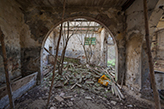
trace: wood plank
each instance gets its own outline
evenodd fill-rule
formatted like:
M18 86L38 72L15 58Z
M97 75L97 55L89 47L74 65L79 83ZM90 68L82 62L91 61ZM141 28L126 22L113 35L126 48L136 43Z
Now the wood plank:
M11 84L12 91L15 91L20 88L26 84L31 81L31 79L35 78L36 79L37 72L35 73L20 79L16 81ZM2 87L0 87L0 99L5 96L7 95L7 89L6 85Z
M17 81L14 82L21 82L23 80L28 81L25 79L29 79L31 76L34 78L30 79L30 81L21 87L14 91L13 91L12 95L13 93L13 98L14 100L19 97L23 95L23 94L34 86L36 85L36 81L37 75L39 73L35 72L37 73L32 74ZM9 102L8 95L6 95L0 99L0 109L2 109L6 107L8 104L9 106ZM36 76L33 77L34 74Z

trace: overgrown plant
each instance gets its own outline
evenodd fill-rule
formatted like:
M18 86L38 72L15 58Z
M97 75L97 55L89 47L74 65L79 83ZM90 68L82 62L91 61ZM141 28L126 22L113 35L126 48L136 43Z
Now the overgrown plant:
M89 27L91 23L92 22L88 22L87 25L88 27L85 33L85 34L84 36L81 30L81 34L79 34L77 38L78 38L79 41L83 48L85 56L86 62L88 65L89 63L90 65L91 59L93 55L92 43L91 42L87 44L89 45L85 45L85 37L86 39L89 31ZM92 32L90 37L93 37L94 32L95 28L93 31L90 32Z
M59 59L60 63L59 61L58 66L59 74L61 75L63 71L63 64L66 51L66 50L68 43L69 39L75 34L76 34L76 33L78 29L77 28L72 30L72 32L70 35L70 29L73 29L69 27L70 23L68 20L67 22L65 22L63 26L65 26L67 23L67 30L65 30L65 27L63 31L62 30L63 42L63 48L60 60ZM79 26L80 25L75 25L75 27Z

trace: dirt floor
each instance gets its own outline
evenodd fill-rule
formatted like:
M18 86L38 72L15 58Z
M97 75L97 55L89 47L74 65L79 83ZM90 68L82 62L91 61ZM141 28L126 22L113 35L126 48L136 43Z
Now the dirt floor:
M116 97L111 94L111 92L107 92L103 94L105 95L98 95L91 92L87 90L79 89L81 88L75 87L74 89L70 90L71 86L67 86L67 87L53 89L53 93L51 97L50 108L51 109L127 109L131 108L140 109L155 109L152 106L142 102L135 100L135 98L126 95L126 99L122 101L121 101ZM16 105L16 109L45 109L46 101L47 103L48 93L48 87L44 86L37 86L29 91L20 98L19 99L15 101Z

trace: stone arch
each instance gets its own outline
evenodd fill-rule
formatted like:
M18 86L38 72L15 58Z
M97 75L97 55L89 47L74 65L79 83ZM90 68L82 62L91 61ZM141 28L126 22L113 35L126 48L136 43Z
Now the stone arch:
M152 36L155 31L155 29L158 23L164 12L163 9L159 8L162 6L164 6L163 2L164 4L164 0L159 0L154 9L149 19L149 24L150 32L150 36Z
M65 21L66 21L78 18L84 18L91 21L94 21L100 24L105 27L110 34L113 39L113 40L115 44L116 64L115 68L116 70L116 74L119 74L117 75L116 75L119 81L120 78L119 75L121 72L118 72L122 70L118 69L122 67L125 65L120 65L123 63L119 63L118 60L123 57L119 56L119 51L118 53L119 49L118 51L119 48L117 48L121 45L118 45L120 40L121 39L115 39L117 38L116 34L117 34L113 27L109 25L111 24L107 23L109 24L105 23L105 22L109 21L109 17L108 19L106 18L107 16L104 18L106 19L104 22L103 18L104 19L101 15L98 17L94 18L90 17L82 16L71 17L64 20ZM61 22L60 20L59 22L55 23L55 24L48 32L44 37L44 38L42 42L40 53L40 58L44 57L42 56L43 54L42 55L44 45L45 45L46 40L51 32L53 31L55 27L59 25ZM42 71L42 59L40 59L40 72L43 72ZM42 77L42 73L41 73L41 77ZM102 20L99 20L100 19Z

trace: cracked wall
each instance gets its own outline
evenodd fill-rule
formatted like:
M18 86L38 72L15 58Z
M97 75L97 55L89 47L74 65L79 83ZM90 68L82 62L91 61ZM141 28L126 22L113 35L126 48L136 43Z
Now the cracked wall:
M13 79L17 77L21 76L21 53L20 38L20 34L22 30L23 22L23 15L19 8L19 6L18 4L14 2L10 2L9 0L1 0L0 7L0 26L4 35L5 35L4 40L6 48L7 55L8 61L8 69L10 76L11 79ZM2 50L1 45L0 43L0 84L4 82L5 80L5 74L3 64Z
M14 54L8 57L11 57L12 68L17 70L18 74L24 76L28 75L37 71L38 71L39 75L38 76L41 80L40 63L40 54L42 49L42 45L47 36L48 33L61 22L61 18L62 8L48 7L38 7L40 6L29 7L28 3L24 2L24 4L20 1L16 3L15 1L1 0L1 8L0 13L1 11L0 17L1 15L0 21L1 21L0 25L2 29L2 30L6 36L6 41L9 40L6 43L6 47L10 47L7 49L8 54ZM125 28L126 26L124 13L120 13L120 9L112 8L91 8L87 7L85 8L70 8L66 9L65 18L65 19L84 18L92 20L104 25L105 26L111 31L111 33L116 40L116 41L118 48L118 73L121 75L125 72L125 37L124 39L125 33ZM120 76L117 78L121 78L121 76ZM0 57L1 60L3 58L1 57Z
M148 60L146 52L147 47L146 46L145 37L144 39L145 33L143 6L143 2L142 0L138 0L134 2L126 11L127 19L126 17L127 26L127 30L126 43L127 41L126 48L127 46L126 53L127 53L126 60L126 65L127 69L126 73L126 84L129 89L134 91L137 94L144 88L142 87L149 88L150 90L149 70L148 64ZM152 20L156 18L152 18L152 13L154 13L154 9L156 8L156 4L159 2L157 0L151 1L153 0L148 0L148 14L149 22L154 22L153 24L156 22ZM150 38L152 38L152 34L154 30L154 29L150 27ZM145 85L148 84L149 84L149 85Z
M57 14L61 12L61 10L56 10L52 9L51 11L49 10L43 9L41 13L40 10L36 8L33 8L29 10L31 11L26 10L24 13L25 17L25 21L31 31L31 35L24 38L25 39L30 38L28 39L33 40L34 44L32 43L27 43L25 42L29 40L22 40L22 43L26 44L22 47L22 66L28 66L31 64L32 60L38 59L35 66L37 67L33 69L29 69L28 67L21 69L24 71L25 68L26 73L28 71L27 75L36 71L39 69L40 65L39 53L41 52L42 43L46 38L48 32L50 29L50 31L60 23L61 19L61 14ZM67 9L65 15L65 19L78 18L81 16L82 16L85 18L91 19L91 20L99 22L101 24L103 24L110 30L114 37L121 33L123 33L124 27L123 29L124 21L124 16L122 15L117 15L117 12L119 12L119 10L115 10L117 9L111 11L111 9L107 10L103 10L99 9L93 10L88 11L87 9L80 10L80 9L73 10L69 9ZM125 72L125 57L125 39L123 38L118 39L116 38L116 40L118 48L118 58L120 58L118 65L119 72L121 72L120 75L123 72ZM110 18L109 17L106 13L111 13ZM28 54L26 57L24 53ZM122 37L124 37L124 34L122 34Z

